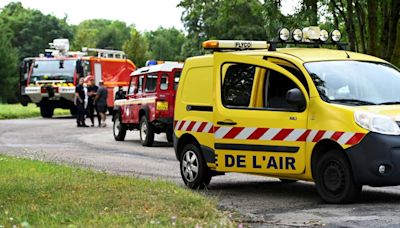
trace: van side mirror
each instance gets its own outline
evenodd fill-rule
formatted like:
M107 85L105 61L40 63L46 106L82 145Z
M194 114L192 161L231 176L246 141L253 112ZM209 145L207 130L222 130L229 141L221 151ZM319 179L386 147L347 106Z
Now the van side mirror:
M306 101L304 96L302 92L298 88L294 88L289 90L288 91L286 95L286 100L289 104L297 107L299 112L301 110L306 106Z

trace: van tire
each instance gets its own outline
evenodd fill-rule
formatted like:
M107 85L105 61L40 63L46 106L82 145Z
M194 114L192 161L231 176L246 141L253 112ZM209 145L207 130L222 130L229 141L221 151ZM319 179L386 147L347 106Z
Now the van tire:
M149 123L146 117L147 116L142 116L139 127L140 137L141 144L144 146L151 147L154 141L154 131L152 127Z
M113 131L114 139L117 141L124 141L126 134L127 130L127 126L121 122L121 119L117 116L114 117L113 126Z
M201 154L199 149L196 145L192 144L187 144L183 149L181 153L180 160L180 168L181 176L186 186L192 189L202 189L206 187L210 183L212 176Z
M315 180L316 188L319 194L323 200L327 203L331 203L335 204L340 203L351 203L357 200L362 188L362 186L356 183L353 177L352 170L349 162L347 158L342 151L338 150L332 150L320 156L322 157L317 161L315 173Z
M75 106L70 108L70 112L71 116L76 116L77 114L77 107Z

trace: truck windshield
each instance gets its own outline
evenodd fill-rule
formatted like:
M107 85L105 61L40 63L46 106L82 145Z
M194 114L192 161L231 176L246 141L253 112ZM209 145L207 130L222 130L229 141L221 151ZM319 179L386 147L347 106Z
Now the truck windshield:
M38 60L34 62L31 81L33 82L45 80L62 80L66 82L73 82L74 72L75 70L76 60Z
M305 66L311 77L322 99L328 102L350 105L368 105L391 104L400 104L400 72L389 64L373 62L352 61L327 61L306 63Z

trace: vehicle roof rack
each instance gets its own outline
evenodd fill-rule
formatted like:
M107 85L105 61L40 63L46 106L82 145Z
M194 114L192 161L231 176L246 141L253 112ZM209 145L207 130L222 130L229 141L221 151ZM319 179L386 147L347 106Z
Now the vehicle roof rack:
M117 50L101 49L95 48L91 48L83 47L82 50L83 52L87 52L91 51L93 52L97 52L97 57L102 58L109 58L122 59L126 58L126 55L124 51Z
M270 51L276 51L277 46L280 45L295 45L295 46L299 45L312 46L318 48L322 46L336 46L338 50L347 50L347 48L349 44L348 43L340 42L317 42L319 41L313 42L304 42L286 41L271 41L268 49Z

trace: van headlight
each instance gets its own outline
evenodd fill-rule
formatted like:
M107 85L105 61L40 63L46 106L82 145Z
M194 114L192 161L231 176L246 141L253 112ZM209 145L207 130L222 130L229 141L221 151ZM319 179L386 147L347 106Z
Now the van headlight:
M363 128L373 132L389 135L400 135L400 129L398 125L394 120L387 116L374 114L366 112L364 112L356 111L354 114L355 122L360 126Z

